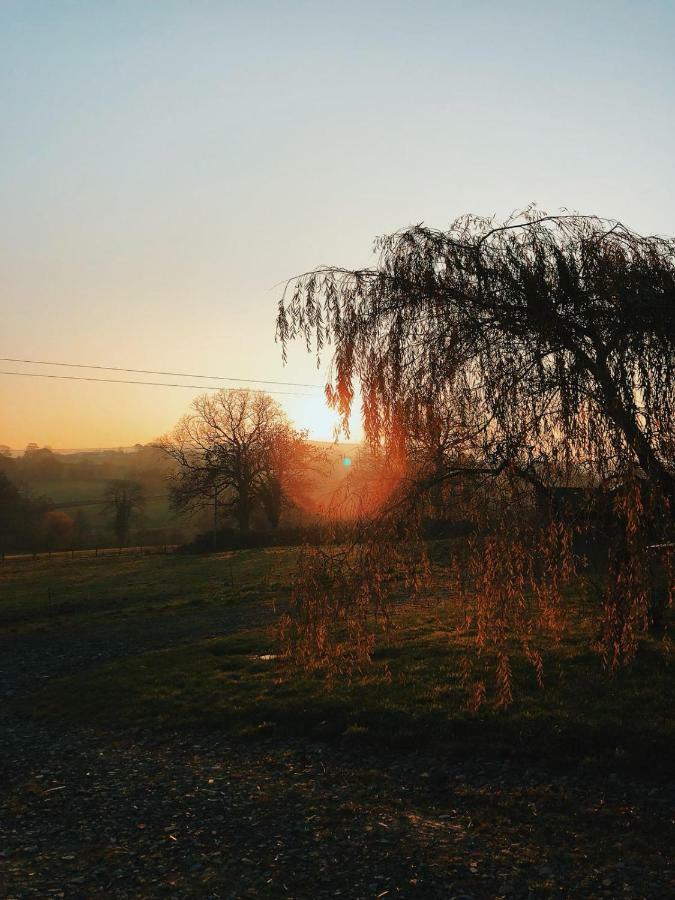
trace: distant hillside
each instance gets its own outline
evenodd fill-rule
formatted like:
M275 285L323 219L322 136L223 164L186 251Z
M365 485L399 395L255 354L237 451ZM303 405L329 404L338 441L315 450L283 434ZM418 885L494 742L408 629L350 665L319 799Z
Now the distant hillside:
M146 499L144 513L132 538L140 543L178 543L192 539L194 535L209 528L210 514L198 515L190 518L176 514L169 506L166 478L171 473L172 463L155 447L142 445L116 450L72 450L61 452L31 444L20 456L0 452L0 469L29 496L48 499L52 508L62 511L78 522L88 545L105 545L112 541L109 518L104 509L104 495L108 484L113 480L127 479L139 482L143 487ZM296 509L286 515L294 525L328 507L334 493L351 469L360 452L360 445L352 443L317 442L311 443L323 452L325 461L312 476L312 484L308 494L312 510Z

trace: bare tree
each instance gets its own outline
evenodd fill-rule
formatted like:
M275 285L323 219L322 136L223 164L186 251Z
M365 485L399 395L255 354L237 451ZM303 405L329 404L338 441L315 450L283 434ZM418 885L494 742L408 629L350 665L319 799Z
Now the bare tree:
M257 506L262 505L273 528L278 524L282 506L292 495L292 489L300 484L302 466L309 458L305 435L293 429L280 406L267 393L247 390L221 390L211 394L204 394L193 401L193 412L183 417L172 432L159 440L157 445L178 465L170 480L170 492L175 508L190 511L211 506L213 511L215 541L217 532L219 510L231 513L243 533L249 531L252 513Z
M132 521L142 513L145 502L144 490L138 482L130 480L114 480L107 485L105 493L104 513L112 514L112 526L120 547L124 546L128 542Z

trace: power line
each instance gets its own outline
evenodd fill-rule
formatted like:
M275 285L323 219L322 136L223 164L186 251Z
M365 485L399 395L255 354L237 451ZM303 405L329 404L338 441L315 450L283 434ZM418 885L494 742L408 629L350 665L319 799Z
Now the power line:
M202 390L220 390L216 386L148 381L103 378L80 376L59 375L43 373L0 371L0 375L81 381L116 384L156 386L179 388L188 388ZM316 396L307 392L300 392L254 389L242 388L242 390L249 390L255 393L265 393L288 396ZM227 388L229 392L235 388Z
M0 362L10 362L76 368L80 368L141 374L148 374L178 377L187 377L209 380L214 380L235 382L246 381L255 383L295 387L320 388L320 385L305 383L299 383L249 378L238 378L222 376L214 376L201 374L178 372L140 369L76 363L41 361L28 359L10 358L0 358Z

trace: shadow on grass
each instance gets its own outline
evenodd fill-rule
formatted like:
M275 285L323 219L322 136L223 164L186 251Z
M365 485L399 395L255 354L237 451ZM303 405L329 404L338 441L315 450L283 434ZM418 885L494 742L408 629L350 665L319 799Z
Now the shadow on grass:
M515 659L516 700L507 710L486 706L473 716L466 711L458 673L466 642L423 620L411 620L378 649L371 669L361 676L329 685L321 674L309 675L289 670L261 657L275 653L271 634L257 630L141 655L101 667L97 671L54 682L32 698L33 715L121 732L141 728L153 731L205 730L247 740L275 737L321 740L373 751L410 750L445 756L457 754L513 760L565 768L584 766L613 772L649 770L649 775L667 774L675 730L671 707L673 679L660 645L645 640L634 666L610 680L602 671L599 660L579 637L546 651L546 689L537 689L532 672L521 658Z

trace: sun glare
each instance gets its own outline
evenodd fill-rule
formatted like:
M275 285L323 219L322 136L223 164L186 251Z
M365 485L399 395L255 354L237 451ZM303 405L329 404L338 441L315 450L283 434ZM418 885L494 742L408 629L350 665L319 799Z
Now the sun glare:
M339 422L336 412L328 407L322 392L318 392L310 396L293 398L293 402L287 402L288 412L297 428L308 429L310 440L329 441L334 438L335 429Z

